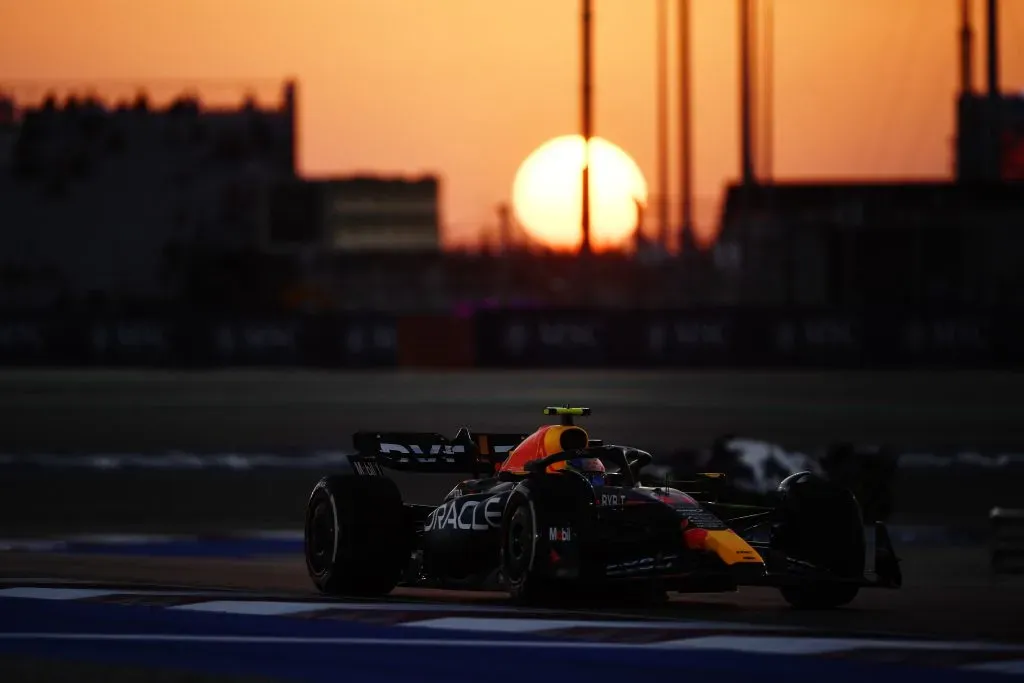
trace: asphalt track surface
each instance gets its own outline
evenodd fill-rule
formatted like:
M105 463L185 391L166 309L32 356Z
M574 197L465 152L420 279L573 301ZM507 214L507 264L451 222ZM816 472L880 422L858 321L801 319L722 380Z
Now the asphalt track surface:
M1024 449L1024 374L973 372L897 373L548 372L388 372L234 371L187 373L145 371L33 370L0 373L0 453L271 452L300 449L348 449L352 432L361 429L432 430L451 436L464 424L477 431L528 431L544 421L541 407L565 402L590 406L595 413L584 424L596 438L643 447L657 454L683 447L703 447L725 432L772 440L791 448L812 448L843 440L922 448L966 447ZM206 471L7 471L0 476L0 533L19 535L40 530L89 531L91 525L167 531L229 529L244 525L295 527L310 489L322 472L306 470ZM992 505L1024 507L1024 487L1000 470L975 471L967 481L939 469L902 472L896 490L899 521L983 524ZM395 475L408 502L430 503L446 492L458 478L444 475Z
M526 430L542 422L541 407L554 404L588 405L595 411L587 424L604 439L654 450L676 447L681 443L705 443L725 432L747 433L801 447L839 439L933 446L1020 446L1024 441L1024 374L989 372L775 373L564 371L398 372L232 371L193 373L126 371L6 371L0 375L0 414L4 423L0 446L7 451L74 451L191 449L272 451L284 448L347 447L352 430L388 428L434 431L452 434L463 424L479 431Z
M566 402L591 406L596 413L586 422L595 436L656 450L706 443L723 432L744 433L803 448L841 439L932 446L1024 446L1024 376L990 373L841 374L605 373L498 372L448 374L259 372L194 374L55 372L11 372L0 378L1 450L5 452L67 452L183 450L271 451L294 448L346 448L352 430L380 428L438 431L451 434L463 423L479 430L522 430L540 424L542 405ZM301 524L301 505L318 472L223 473L139 472L92 474L71 471L2 475L2 519L5 533L54 533L62 531L187 528L192 531ZM1024 642L1024 588L1018 582L990 577L983 548L908 548L903 551L906 586L901 591L865 591L849 609L823 613L790 611L772 589L750 589L719 596L681 596L656 612L680 618L790 623L841 632L886 631ZM119 583L229 587L301 595L313 594L300 558L253 560L95 557L24 553L4 555L0 576L47 576ZM399 590L393 599L503 601L502 595ZM409 498L430 497L449 484L435 477L401 482ZM933 515L967 514L955 499L948 499ZM973 517L986 497L977 495ZM982 486L963 481L974 493Z

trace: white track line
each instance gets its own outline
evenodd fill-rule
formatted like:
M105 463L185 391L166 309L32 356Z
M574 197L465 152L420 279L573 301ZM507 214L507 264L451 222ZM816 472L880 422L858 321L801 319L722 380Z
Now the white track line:
M102 589L70 588L46 588L24 587L15 587L13 588L0 589L0 598L27 598L41 600L77 600L118 594L122 592L118 590Z
M1012 660L1008 661L998 661L967 665L960 667L961 669L979 672L998 673L1005 674L1024 675L1024 660Z
M301 529L293 530L246 530L231 534L228 538L237 539L253 539L283 541L291 541L300 542L304 540L304 531Z
M66 541L61 540L39 539L0 539L0 551L8 552L12 551L23 552L51 552L66 549L68 545Z
M336 603L251 601L211 601L206 602L168 607L169 610L178 610L227 614L260 616L283 615L317 611L335 607Z
M559 629L578 628L653 629L688 631L699 630L747 630L782 631L799 630L793 627L721 622L693 621L640 621L537 619L505 618L447 617L420 621L407 622L400 626L408 627L485 632L522 633L540 632Z
M938 641L841 638L795 638L791 636L709 636L698 638L670 641L661 644L677 649L725 650L749 653L810 655L831 653L861 649L890 649L934 651L1024 652L1024 646L977 642Z
M0 585L15 585L22 588L25 584L47 584L49 587L61 585L81 585L92 586L98 584L95 580L63 578L55 577L38 576L36 577L10 577L0 578Z
M265 600L219 600L192 604L168 607L168 609L232 614L267 615L296 613L328 609L342 611L413 612L455 612L478 613L516 613L521 611L514 608L495 606L466 605L437 603L405 603L389 602L367 603L275 601Z
M656 644L632 644L574 641L531 640L527 641L451 639L368 638L350 637L283 637L261 636L133 634L53 633L38 632L0 633L0 640L112 641L117 642L173 642L281 645L370 645L420 647L490 647L511 649L604 650L662 649Z
M151 590L126 588L122 589L105 589L34 587L17 587L13 588L0 588L0 598L34 599L51 600L79 600L98 597L121 595L163 597L161 596L182 597L220 597L224 595L224 591L194 589L184 589L178 590L172 589L155 591Z
M92 534L76 534L67 536L66 540L73 543L104 545L160 544L184 541L198 541L200 537L187 535L155 534L103 533L94 533Z

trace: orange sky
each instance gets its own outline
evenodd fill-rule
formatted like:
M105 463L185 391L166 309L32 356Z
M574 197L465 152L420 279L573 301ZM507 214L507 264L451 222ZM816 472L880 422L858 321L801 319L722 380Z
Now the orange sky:
M474 241L482 225L493 224L495 203L507 199L518 163L543 140L578 129L578 0L100 0L35 0L0 3L0 84L16 81L81 81L203 78L239 83L296 76L300 81L302 171L317 175L365 171L397 173L440 172L443 176L446 241L451 244ZM956 0L776 0L776 177L948 174L956 81ZM654 0L596 0L595 132L625 148L638 162L655 192ZM734 177L738 168L734 1L693 0L695 43L695 159L702 231L711 229L723 183ZM1024 89L1024 0L1003 0L1003 83L1006 90ZM980 33L976 83L983 82Z

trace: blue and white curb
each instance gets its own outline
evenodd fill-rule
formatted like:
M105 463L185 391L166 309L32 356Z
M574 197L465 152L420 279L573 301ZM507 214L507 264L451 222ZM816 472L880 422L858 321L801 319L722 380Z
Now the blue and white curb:
M0 538L0 552L119 554L192 557L200 556L240 558L267 555L301 554L303 550L303 532L299 530L252 530L213 535L102 533L77 534L48 538Z
M239 595L213 591L163 590L12 585L0 582L0 614L19 615L23 628L0 627L0 643L15 641L176 643L226 643L314 645L392 645L396 647L491 648L528 651L546 649L652 652L731 653L740 656L768 655L804 661L820 658L845 660L846 665L883 659L935 669L1024 675L1024 645L976 641L924 639L874 634L859 636L803 627L735 622L630 618L604 614L577 614L494 605L383 601L347 602L310 599L268 599L257 594ZM66 632L39 628L54 611L30 615L31 605L76 608L74 620L82 620L91 608L110 619L111 610L137 610L125 614L167 615L184 632L141 632L111 631L112 623L100 631L71 627ZM221 630L239 619L295 625L273 634L264 629L235 632ZM182 618L203 619L214 615L222 620L191 628ZM346 629L343 633L310 630L315 624Z

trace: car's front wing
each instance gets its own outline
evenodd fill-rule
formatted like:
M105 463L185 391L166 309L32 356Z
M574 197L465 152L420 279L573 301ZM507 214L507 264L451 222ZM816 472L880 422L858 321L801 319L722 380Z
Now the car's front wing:
M765 560L764 571L755 576L746 577L739 585L787 586L804 585L812 583L847 583L872 588L899 588L902 584L902 572L886 525L880 521L865 529L867 550L866 565L860 576L843 576L781 554L771 549L767 543L751 542L751 546L757 550Z

